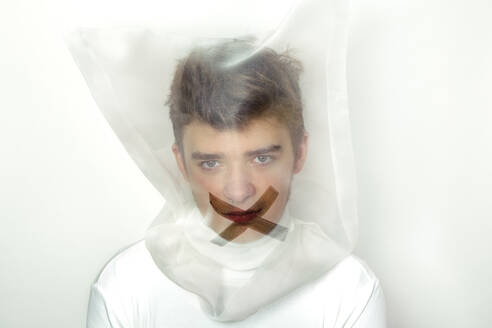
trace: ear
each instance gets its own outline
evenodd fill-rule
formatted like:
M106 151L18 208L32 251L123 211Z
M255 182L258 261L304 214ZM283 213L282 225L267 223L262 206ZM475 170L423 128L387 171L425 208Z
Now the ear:
M181 173L186 181L188 181L188 178L186 169L183 155L180 150L178 145L175 142L172 146L172 150L176 160L177 165Z
M294 166L294 169L293 173L295 174L299 173L302 169L304 165L306 159L308 147L308 134L306 133L305 132L297 148L297 154Z

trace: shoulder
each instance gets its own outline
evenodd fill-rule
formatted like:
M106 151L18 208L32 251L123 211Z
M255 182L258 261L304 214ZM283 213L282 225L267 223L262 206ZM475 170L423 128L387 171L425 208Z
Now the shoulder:
M152 296L152 292L154 287L160 285L166 286L166 282L164 277L154 263L152 258L145 245L144 241L140 241L117 253L104 267L93 284L91 289L91 293L87 316L87 327L115 327L132 326L136 319L140 318L145 318L150 300ZM133 307L138 303L138 308Z
M336 265L334 269L332 270L332 274L338 279L342 279L345 283L346 287L352 286L355 289L370 289L379 283L379 281L374 273L366 263L361 259L354 255L350 255Z
M110 259L105 265L99 274L95 282L97 284L105 286L113 283L115 278L127 278L126 280L142 274L142 271L150 266L152 259L145 246L144 241L141 240L121 250Z
M146 247L144 240L141 240L118 252L113 258L109 260L100 273L94 283L94 287L103 292L108 296L117 294L120 297L135 297L148 292L153 289L158 285L165 285L167 281L154 262L149 252Z
M323 297L325 301L325 324L331 323L325 327L339 327L342 322L344 327L384 327L384 298L379 280L374 273L364 261L353 255L346 258L336 265L334 269L328 274L321 279L320 284L322 286L321 290L326 293ZM361 321L367 321L369 317L375 317L369 320L373 323L361 325ZM381 322L377 324L376 321Z

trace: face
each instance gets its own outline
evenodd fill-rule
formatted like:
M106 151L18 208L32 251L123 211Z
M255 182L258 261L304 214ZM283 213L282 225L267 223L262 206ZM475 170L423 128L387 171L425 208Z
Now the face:
M251 121L245 128L238 130L234 129L218 130L205 123L194 121L184 128L182 142L183 146L181 151L177 145L172 145L176 160L181 172L190 185L195 201L203 216L210 214L211 219L210 227L219 233L229 226L232 222L215 212L209 204L209 193L230 204L243 210L250 208L271 185L278 192L278 196L269 209L261 217L272 222L277 222L281 217L288 200L292 176L302 170L305 159L307 148L307 135L304 136L297 150L297 156L295 156L289 132L286 126L273 118L263 118ZM234 241L239 242L246 242L262 237L261 233L248 229Z

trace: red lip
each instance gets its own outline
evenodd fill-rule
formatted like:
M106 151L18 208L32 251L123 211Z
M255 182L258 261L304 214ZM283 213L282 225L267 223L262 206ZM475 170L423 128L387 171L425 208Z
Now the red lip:
M252 220L258 216L259 210L255 211L239 211L224 213L220 214L226 217L232 221L239 224L243 224L247 223Z

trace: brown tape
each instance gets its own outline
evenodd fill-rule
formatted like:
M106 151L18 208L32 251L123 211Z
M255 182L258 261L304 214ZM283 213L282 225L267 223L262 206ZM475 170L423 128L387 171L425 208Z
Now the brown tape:
M261 217L265 213L266 213L278 196L278 192L271 185L256 202L251 207L246 210L243 210L228 203L209 193L210 204L219 215L234 222L219 234L220 238L215 238L212 242L218 245L222 246L233 240L243 233L249 228L269 236L283 241L288 231L288 229ZM225 215L232 212L237 213L247 213L253 218L245 222L236 221Z

